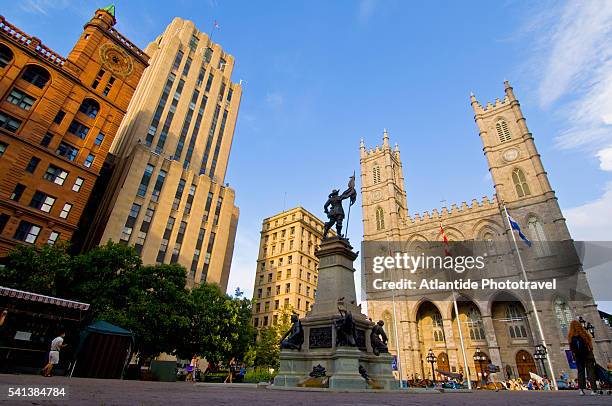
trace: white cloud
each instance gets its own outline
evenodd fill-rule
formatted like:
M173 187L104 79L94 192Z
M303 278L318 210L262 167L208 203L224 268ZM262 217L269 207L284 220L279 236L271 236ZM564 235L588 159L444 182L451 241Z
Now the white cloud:
M545 108L555 107L566 118L565 127L557 138L557 145L563 148L583 147L593 152L612 141L612 46L612 2L604 0L585 2L566 2L563 7L551 7L548 16L538 15L537 20L540 24L527 24L534 29L534 38L540 38L539 42L534 48L534 53L531 63L532 67L539 77L538 95L541 106ZM570 102L563 98L571 93L573 98Z
M598 151L597 156L599 158L600 162L600 169L604 171L612 171L612 146L611 146Z
M280 106L284 103L284 99L283 95L279 92L272 92L266 94L266 102L270 105L274 107L276 107Z
M612 216L609 215L612 213L612 182L609 182L606 186L604 194L599 198L593 201L580 206L563 210L572 236L574 240L585 241L609 241L612 228Z
M65 8L70 5L71 0L25 0L20 3L20 6L23 11L35 14L42 14L47 15L50 9L61 9Z
M376 10L376 0L361 0L359 4L358 13L358 17L360 21L364 23L367 22Z

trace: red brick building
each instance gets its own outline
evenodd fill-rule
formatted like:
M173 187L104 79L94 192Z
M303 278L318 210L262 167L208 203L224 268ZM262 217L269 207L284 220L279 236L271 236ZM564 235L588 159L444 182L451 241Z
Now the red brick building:
M41 244L71 239L132 96L149 59L146 54L115 30L114 5L96 11L94 17L85 24L82 34L67 57L62 57L43 45L39 39L26 34L0 16L0 256L4 256L18 243Z

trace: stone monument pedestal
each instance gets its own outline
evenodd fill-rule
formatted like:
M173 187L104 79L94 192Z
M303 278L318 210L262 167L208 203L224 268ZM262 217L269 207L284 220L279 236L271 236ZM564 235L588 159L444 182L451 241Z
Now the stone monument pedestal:
M373 354L370 339L371 330L374 324L361 313L361 308L356 303L353 261L358 257L346 239L334 237L323 241L315 255L319 258L318 290L312 309L301 322L304 332L304 341L301 351L286 349L281 350L279 372L274 381L274 386L295 387L307 378L315 366L320 365L325 368L326 374L329 378L328 384L330 389L365 389L372 388L359 372L359 366L363 367L378 387L384 389L394 389L397 384L392 374L392 355L383 352L378 356ZM335 322L342 318L339 308L351 314L355 325L355 346L351 346L338 340Z

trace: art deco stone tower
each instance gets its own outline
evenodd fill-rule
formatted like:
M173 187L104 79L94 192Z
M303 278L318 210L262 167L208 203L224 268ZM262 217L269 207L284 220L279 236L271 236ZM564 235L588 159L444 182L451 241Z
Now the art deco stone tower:
M117 159L110 164L112 172L93 221L95 225L87 240L86 247L112 240L135 246L145 263L179 263L187 268L189 283L215 282L225 289L228 279L239 209L234 205L234 191L224 182L242 90L240 85L230 81L235 59L197 29L191 21L175 18L162 34L145 49L151 57L151 65L145 73L119 131L119 135L111 150Z
M94 17L84 25L83 32L66 59L47 47L38 39L23 32L0 16L0 255L4 256L11 248L20 243L41 245L70 240L75 231L126 110L142 74L148 63L148 56L115 29L114 6L96 10Z

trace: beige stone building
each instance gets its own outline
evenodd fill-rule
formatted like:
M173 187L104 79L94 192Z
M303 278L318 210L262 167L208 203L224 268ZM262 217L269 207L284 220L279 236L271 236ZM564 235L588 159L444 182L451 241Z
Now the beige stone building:
M504 201L508 209L533 244L524 257L526 269L537 273L556 269L555 256L550 250L549 242L571 240L567 226L518 102L509 83L505 81L505 97L483 107L472 94L470 100L496 193L495 197L476 200L422 214L409 214L399 148L390 146L388 132L384 133L382 146L367 150L362 140L360 150L364 241L395 241L403 248L423 241L442 241L440 223L451 241L511 241L510 231L499 202ZM431 369L425 358L431 348L437 357L436 369L466 373L459 338L459 324L464 339L469 373L474 381L480 371L472 357L478 348L500 368L503 376L529 378L529 372L543 373L541 364L533 358L535 344L541 343L530 301L525 291L493 292L486 297L469 297L462 294L458 299L459 319L457 323L452 301L429 300L416 292L399 291L395 297L377 301L373 295L367 298L369 317L384 320L389 335L391 352L399 355L403 378L431 378ZM563 370L571 374L566 357L568 325L572 319L581 316L595 325L596 358L604 366L611 355L609 329L602 323L593 300L576 301L559 294L546 301L540 300L537 305L552 365L557 375ZM507 255L490 255L488 264L506 275L519 275L520 270L515 254ZM584 274L580 274L579 282L585 290L589 290Z
M314 254L322 238L324 223L310 212L301 207L296 207L263 220L254 288L253 301L253 325L259 328L276 324L283 313L283 309L294 311L301 317L305 316L306 312L310 310L315 298L318 280L318 261Z
M111 149L116 159L110 165L108 178L93 222L94 226L85 243L85 248L111 240L135 246L145 264L164 263L179 263L187 268L189 285L205 281L219 284L225 291L228 279L239 212L234 203L235 193L224 181L242 92L241 85L230 81L235 59L197 29L191 21L175 18L162 34L145 48L151 58L150 66L143 75Z

